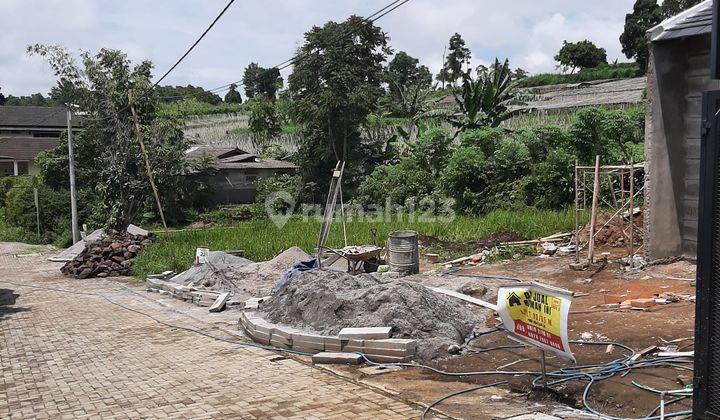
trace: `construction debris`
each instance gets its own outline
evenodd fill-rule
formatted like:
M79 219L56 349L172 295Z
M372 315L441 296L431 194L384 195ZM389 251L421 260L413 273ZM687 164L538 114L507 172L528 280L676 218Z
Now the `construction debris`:
M269 321L294 327L311 329L325 335L334 335L348 327L391 327L395 338L418 339L418 357L425 359L431 359L447 354L446 349L452 344L460 344L484 318L451 298L436 293L419 284L403 280L396 280L368 274L353 276L338 271L314 269L302 273L288 282L279 292L263 303L261 309Z
M152 236L139 236L128 233L122 233L112 232L111 234L101 239L87 243L84 250L79 255L62 267L61 272L66 275L71 275L78 279L126 276L131 274L131 267L136 258L143 249L153 243Z
M88 243L102 239L105 234L104 229L98 229L88 235L73 245L54 256L49 258L49 261L56 262L70 262L81 254L85 249Z
M215 301L209 309L209 312L220 312L224 309L227 302L230 296L230 292L226 292L221 294L217 297Z

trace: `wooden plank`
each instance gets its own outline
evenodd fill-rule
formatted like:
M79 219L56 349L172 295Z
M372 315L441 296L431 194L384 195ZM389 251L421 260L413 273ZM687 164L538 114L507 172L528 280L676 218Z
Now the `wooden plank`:
M466 302L483 307L497 311L497 306L494 304L457 292L448 289L432 287L427 287L432 291L443 294L460 299Z
M209 308L209 312L219 312L223 310L224 310L226 304L230 296L230 292L225 292L218 296L213 305Z

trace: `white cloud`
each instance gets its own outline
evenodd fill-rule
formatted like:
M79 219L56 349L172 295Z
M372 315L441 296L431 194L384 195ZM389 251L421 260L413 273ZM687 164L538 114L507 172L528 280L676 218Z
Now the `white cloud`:
M491 62L495 57L510 58L512 66L521 66L533 72L553 71L555 67L553 57L565 39L573 41L588 39L608 50L608 59L623 58L618 40L626 14L635 0L607 0L600 2L569 0L445 0L413 0L377 22L391 36L391 44L396 51L403 50L417 57L435 73L441 68L443 49L452 33L459 32L473 51L473 65ZM84 0L0 0L0 27L4 28L0 41L0 84L5 94L27 94L39 91L46 92L55 84L52 74L38 59L25 57L25 46L32 43L59 43L74 51L80 50L95 51L103 47L123 49L133 60L150 59L155 63L157 74L165 71L183 52L225 4L227 0L156 0L152 1L126 0L119 2ZM290 58L302 40L304 32L331 19L340 21L350 14L367 15L385 6L389 0L267 0L260 2L236 2L215 28L191 55L166 81L172 84L196 84L211 88L239 79L245 66L252 60L268 67Z

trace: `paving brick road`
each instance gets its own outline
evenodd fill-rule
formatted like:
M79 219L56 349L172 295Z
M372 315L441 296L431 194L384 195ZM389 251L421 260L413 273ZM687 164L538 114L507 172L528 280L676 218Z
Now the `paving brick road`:
M0 418L309 418L412 418L420 415L417 409L385 395L336 377L294 360L281 358L275 353L259 349L242 348L178 329L171 329L144 316L113 305L98 297L31 288L29 284L103 294L112 300L170 323L203 330L214 335L224 335L212 325L190 317L135 294L112 281L70 280L58 275L59 265L50 263L39 257L18 258L12 255L20 247L0 243L0 289L12 289L20 296L14 306L0 306ZM10 285L6 282L20 283L27 286Z

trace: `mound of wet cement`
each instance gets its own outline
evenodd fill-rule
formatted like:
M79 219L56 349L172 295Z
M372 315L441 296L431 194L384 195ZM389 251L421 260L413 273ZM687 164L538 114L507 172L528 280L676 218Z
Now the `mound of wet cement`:
M388 326L393 327L393 338L410 338L418 340L418 358L431 359L447 355L447 349L451 344L461 344L477 324L483 322L483 317L475 313L456 300L436 293L419 284L397 279L388 279L367 274L355 276L333 270L309 270L293 279L279 292L270 299L264 302L261 309L266 313L265 318L273 322L303 328L311 328L325 335L335 335L344 327L373 327Z

